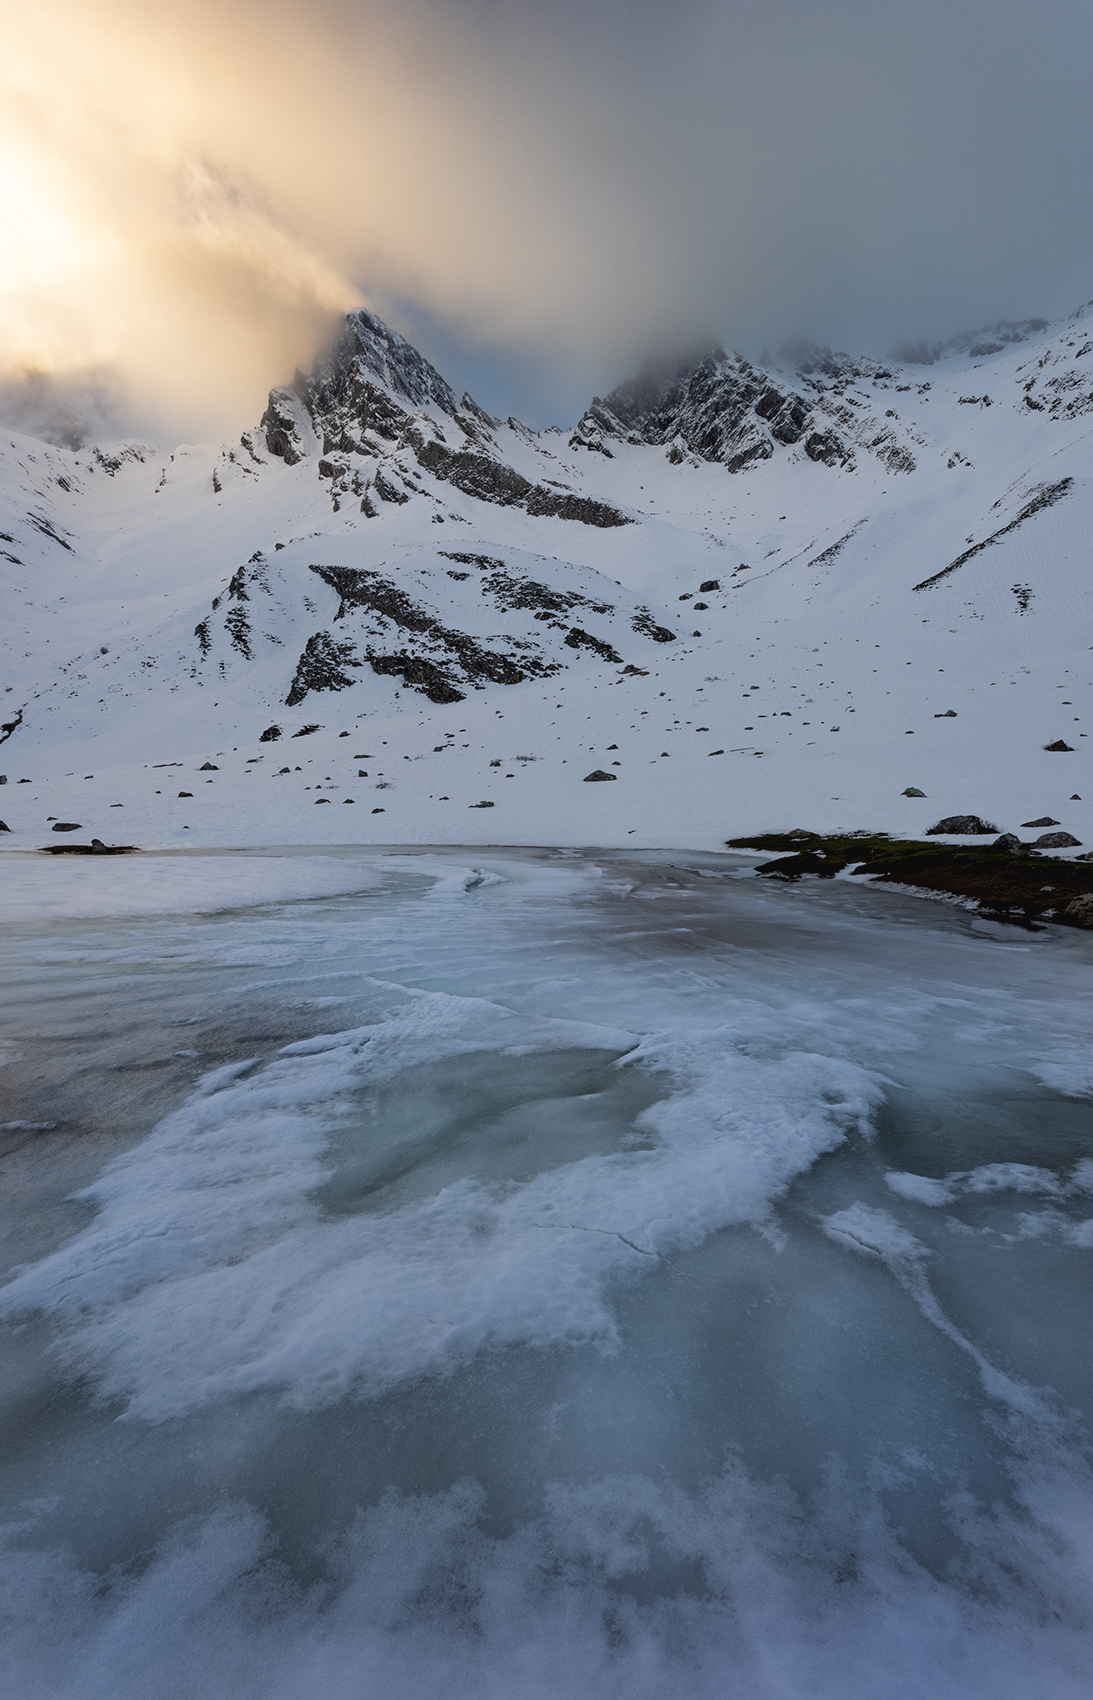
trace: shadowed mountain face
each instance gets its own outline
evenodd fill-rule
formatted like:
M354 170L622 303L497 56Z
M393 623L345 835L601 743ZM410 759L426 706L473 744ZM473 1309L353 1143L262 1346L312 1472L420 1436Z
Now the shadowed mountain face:
M812 406L783 378L776 378L716 346L704 354L676 362L661 360L647 362L636 377L620 386L602 401L597 397L578 425L570 443L610 455L610 439L672 445L677 462L687 453L736 473L752 463L770 458L777 444L792 446L803 440L807 457L832 465L849 461L850 453L830 429L821 429Z
M184 830L217 843L315 837L312 815L353 746L326 747L340 732L390 762L411 720L417 744L401 747L399 779L360 760L350 793L383 786L376 829L410 843L453 833L435 814L441 803L490 804L493 842L619 841L715 845L744 832L858 826L921 837L933 819L977 813L1007 828L1046 813L1087 844L1085 655L1093 366L1089 311L1049 327L1028 324L937 354L927 372L800 344L757 362L717 346L650 361L564 432L494 418L372 314L348 314L332 349L272 394L261 422L233 446L52 448L29 436L0 441L0 571L3 575L4 817L13 841L69 820L103 840L124 819L126 842ZM168 822L160 766L193 753L200 778L169 794L188 817ZM307 736L307 755L258 785L273 736ZM120 775L104 808L149 808L148 824L90 810L104 765ZM224 762L243 763L227 814ZM622 782L583 789L590 771Z

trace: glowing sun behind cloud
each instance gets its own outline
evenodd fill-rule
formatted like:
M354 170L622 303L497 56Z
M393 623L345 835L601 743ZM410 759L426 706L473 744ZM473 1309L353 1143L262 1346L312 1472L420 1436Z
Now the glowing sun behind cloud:
M383 312L409 302L431 314L454 345L509 350L577 375L582 398L663 344L719 335L755 349L793 334L875 348L1009 316L1065 311L1085 296L1093 269L1093 229L1073 211L1086 197L1090 130L1085 68L1093 48L1093 11L1080 0L910 0L898 7L856 0L517 0L0 0L0 412L27 373L51 373L56 384L109 381L124 395L123 417L164 433L233 432L258 417L266 389L311 355L338 313L367 300Z

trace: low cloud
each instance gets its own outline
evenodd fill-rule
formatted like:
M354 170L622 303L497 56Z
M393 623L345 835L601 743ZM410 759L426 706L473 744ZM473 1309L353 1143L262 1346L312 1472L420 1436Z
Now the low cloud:
M990 318L1062 311L1091 292L1093 236L1083 215L1090 159L1086 80L1093 15L1077 3L914 0L895 8L864 0L580 0L216 0L40 0L6 18L0 125L0 364L4 412L30 420L44 397L100 432L114 419L169 435L231 432L258 416L266 389L311 355L341 311L359 304L430 323L468 371L510 361L518 386L576 398L616 380L648 349L712 336L756 348L794 334L881 349L898 337L933 338Z

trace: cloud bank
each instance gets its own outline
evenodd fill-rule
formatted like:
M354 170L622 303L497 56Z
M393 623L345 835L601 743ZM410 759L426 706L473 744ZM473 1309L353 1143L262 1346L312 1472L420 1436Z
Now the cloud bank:
M1086 73L1093 41L1093 12L1072 0L910 0L898 7L842 0L388 0L38 0L33 8L6 0L0 86L0 362L9 416L76 389L99 424L110 412L188 434L234 430L257 417L267 388L309 357L340 311L363 303L438 326L438 340L486 371L509 359L528 392L578 398L617 379L648 350L709 336L753 346L797 333L859 347L940 334L1000 316L1060 312L1092 292L1093 231L1084 215L1091 155Z

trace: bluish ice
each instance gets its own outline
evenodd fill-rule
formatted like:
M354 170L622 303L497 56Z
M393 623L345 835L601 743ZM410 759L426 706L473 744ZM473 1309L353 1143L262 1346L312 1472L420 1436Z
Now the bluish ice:
M357 1696L778 1700L1083 1700L1090 1693L1093 1506L1088 1469L1093 1161L1088 1025L1092 941L1072 929L1018 930L850 879L770 887L743 857L432 850L346 853L361 877L349 894L198 915L27 922L8 931L4 985L3 1335L5 1691L22 1700L357 1700Z

